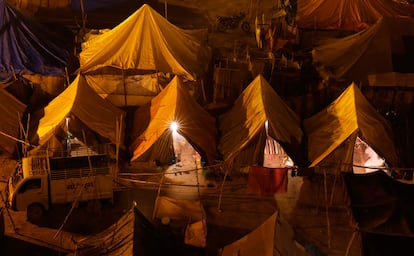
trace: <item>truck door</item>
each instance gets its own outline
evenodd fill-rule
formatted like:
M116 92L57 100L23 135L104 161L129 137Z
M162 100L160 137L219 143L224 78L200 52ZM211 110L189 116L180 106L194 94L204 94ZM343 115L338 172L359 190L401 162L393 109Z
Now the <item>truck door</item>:
M33 203L38 203L42 204L46 209L47 207L47 198L44 194L42 189L42 185L41 178L35 178L33 179L29 179L22 183L18 190L16 194L16 209L19 210L26 210L27 207Z

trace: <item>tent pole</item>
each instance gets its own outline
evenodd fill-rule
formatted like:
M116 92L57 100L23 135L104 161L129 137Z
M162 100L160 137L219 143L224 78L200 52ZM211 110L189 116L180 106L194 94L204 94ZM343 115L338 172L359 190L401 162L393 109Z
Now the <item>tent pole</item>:
M220 191L218 204L218 208L219 212L222 212L221 205L223 190L224 186L228 173L227 169L225 172L225 177L224 175L223 181L221 185Z
M205 224L205 218L203 208L201 202L200 181L199 183L199 172L200 168L198 168L197 161L196 159L195 163L196 169L195 171L197 184L198 195L198 199L200 202L200 211L202 212L201 216L202 216L201 222L202 220L203 231L205 235L207 232L207 228Z
M155 219L158 206L158 203L161 190L164 180L165 176L165 172L164 171L160 181L157 194L155 201L154 206L152 217L152 221L153 220Z
M230 165L225 164L225 173L220 189L219 199L218 204L218 208L219 212L222 212L221 206L223 191L225 182L228 175L228 166Z
M68 68L66 66L65 69L65 73L67 86L66 84L65 88L69 86L70 85L70 81L68 72Z
M326 169L324 166L324 187L325 203L326 219L327 223L327 227L328 243L328 248L331 248L331 236L330 227L329 210L328 199L327 182Z
M201 79L201 86L203 97L204 102L207 102L207 97L205 92L204 79Z
M122 78L124 93L124 105L126 108L127 104L127 93L126 88L125 75L123 67L122 68Z
M334 181L333 181L331 193L329 203L330 206L332 206L334 198L336 183L337 183L338 171L338 169L335 173L334 177ZM341 164L342 166L342 163Z
M11 71L12 69L13 79L16 80L17 80L17 78L15 70L13 66L14 65L10 65Z
M355 239L356 236L358 232L358 230L355 230L353 233L349 242L346 249L345 256L348 256L349 254L350 249L352 244Z
M116 133L116 140L117 138L116 145L116 166L114 176L114 177L116 180L118 175L119 169L119 152L121 136L122 124L123 117L122 114L119 121L117 118Z
M165 19L169 20L168 19L168 5L167 0L164 0L164 10L165 14L163 15L165 15Z
M84 1L82 0L80 0L81 13L83 14L81 14L82 18L82 36L86 35L85 34L86 26L86 17L84 5Z
M6 137L16 141L19 142L23 143L24 145L28 145L28 144L27 142L14 137L8 134L1 131L0 130L0 135L2 135Z

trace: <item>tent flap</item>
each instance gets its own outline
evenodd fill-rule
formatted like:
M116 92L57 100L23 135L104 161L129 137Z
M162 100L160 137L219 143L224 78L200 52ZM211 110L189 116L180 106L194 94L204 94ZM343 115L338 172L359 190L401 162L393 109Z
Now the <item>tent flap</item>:
M397 165L398 161L397 152L393 140L393 134L389 123L368 101L356 85L353 82L338 98L323 110L311 117L305 119L304 123L305 129L308 139L308 157L312 167L318 166L330 166L340 164L346 164L351 168L352 162L351 161L356 138L359 136L390 164ZM342 153L334 153L339 149L343 149ZM338 155L333 159L328 157ZM330 171L336 171L335 167ZM352 172L352 168L347 169Z

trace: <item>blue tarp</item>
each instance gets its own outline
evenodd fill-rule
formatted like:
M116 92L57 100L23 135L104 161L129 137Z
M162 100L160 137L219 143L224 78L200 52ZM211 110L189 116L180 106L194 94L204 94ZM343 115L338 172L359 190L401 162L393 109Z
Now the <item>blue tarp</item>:
M0 0L0 81L1 83L10 81L13 76L13 71L16 75L25 74L54 75L65 75L64 68L68 65L69 57L69 51L64 47L65 43L65 38L54 32L45 25L30 18L22 14L4 1Z
M129 1L130 0L83 0L84 10L87 12L97 10L103 8L107 8L115 5L119 5L121 3ZM81 2L82 0L72 0L71 3L71 8L74 10L81 11Z

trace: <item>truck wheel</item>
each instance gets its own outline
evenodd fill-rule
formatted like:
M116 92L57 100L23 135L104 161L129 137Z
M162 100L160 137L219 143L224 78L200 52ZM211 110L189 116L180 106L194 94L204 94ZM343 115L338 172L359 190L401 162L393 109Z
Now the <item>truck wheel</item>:
M44 208L39 204L31 204L27 209L27 217L28 221L34 224L40 224L43 216L44 214Z

